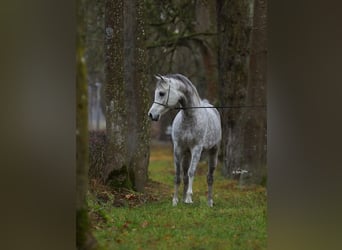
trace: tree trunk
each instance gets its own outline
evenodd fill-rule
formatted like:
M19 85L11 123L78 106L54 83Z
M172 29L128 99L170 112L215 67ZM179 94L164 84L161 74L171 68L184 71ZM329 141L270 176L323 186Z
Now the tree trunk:
M76 56L77 64L76 87L77 91L76 102L77 100L76 133L76 158L77 162L76 185L76 241L77 249L95 249L96 245L96 242L91 233L87 207L86 202L86 195L88 184L88 111L87 98L88 92L87 88L85 64L83 57L84 55L84 14L83 10L84 5L84 1L80 0L78 2L77 25L77 52Z
M267 0L254 0L253 27L251 34L250 72L250 74L247 91L247 105L259 105L266 104L266 86L267 64ZM266 109L250 109L245 113L244 140L244 164L250 173L251 178L249 178L248 182L258 184L265 184L266 178L266 156L267 134Z
M250 12L249 1L245 0L217 0L216 4L217 14L218 50L218 78L220 93L220 101L222 105L235 106L244 105L246 100L246 91L248 80L248 51L250 28ZM223 165L222 172L224 176L232 177L233 171L241 167L243 156L243 136L241 129L243 114L243 109L223 109L221 113L222 117L222 141L221 146L223 161Z
M210 44L213 44L214 37L212 38L207 38L205 43L204 40L198 41L197 45L202 58L202 64L203 70L197 72L196 75L203 74L196 77L200 77L203 78L202 84L203 86L197 86L203 88L202 93L206 93L202 97L207 99L212 103L217 101L217 79L216 62L216 58L211 48ZM195 14L196 23L195 28L196 32L200 33L204 33L208 32L215 33L216 29L215 20L211 17L216 15L211 12L215 12L215 1L195 1L196 15ZM198 91L200 90L198 87Z
M106 0L105 23L106 40L105 44L106 58L106 87L105 91L106 101L106 127L107 131L106 164L103 176L104 181L115 186L133 188L138 191L143 191L145 183L147 179L147 170L149 158L149 126L147 113L149 106L149 98L145 70L145 56L144 39L143 1L135 0L130 1L116 0Z

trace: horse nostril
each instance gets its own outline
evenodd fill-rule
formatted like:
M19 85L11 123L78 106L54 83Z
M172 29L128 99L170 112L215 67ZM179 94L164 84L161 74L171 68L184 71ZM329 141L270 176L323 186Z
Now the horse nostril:
M150 113L148 114L151 119L153 120L153 118L152 113Z

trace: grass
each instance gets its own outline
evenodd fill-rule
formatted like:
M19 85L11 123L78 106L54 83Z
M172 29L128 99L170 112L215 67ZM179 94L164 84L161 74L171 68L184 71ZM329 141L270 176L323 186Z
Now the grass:
M173 188L173 173L172 152L169 145L152 146L149 170L149 176L151 180L146 188L146 195L123 190L119 193L112 192L104 187L99 188L88 194L88 202L93 225L94 235L98 241L101 249L231 249L266 249L266 193L264 187L239 187L237 183L221 177L218 169L215 174L214 191L214 208L207 207L206 197L206 165L201 163L196 174L193 189L194 193L193 197L194 203L190 205L181 203L177 207L173 207L171 203Z

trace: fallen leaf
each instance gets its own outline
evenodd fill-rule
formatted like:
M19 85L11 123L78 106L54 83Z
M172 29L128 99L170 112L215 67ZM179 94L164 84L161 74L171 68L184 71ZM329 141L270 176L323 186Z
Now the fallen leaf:
M146 228L148 225L149 224L148 221L145 220L141 225L142 228Z

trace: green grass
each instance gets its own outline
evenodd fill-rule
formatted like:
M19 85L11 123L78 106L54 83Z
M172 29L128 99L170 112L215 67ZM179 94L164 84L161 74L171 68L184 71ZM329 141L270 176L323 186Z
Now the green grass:
M227 180L220 176L220 171L216 171L214 187L214 208L208 208L206 198L206 167L203 162L199 166L195 177L194 186L193 204L187 204L179 203L178 207L173 207L171 202L173 189L173 167L171 150L168 146L152 148L149 170L149 175L153 183L148 190L155 199L148 199L141 203L130 205L126 203L120 207L113 207L114 194L104 201L99 200L94 192L88 194L88 202L92 219L95 214L97 219L93 220L94 234L102 249L237 249L247 250L252 249L266 249L266 193L263 187L241 188L235 182ZM129 200L133 198L138 199L141 195L134 193L124 195Z

